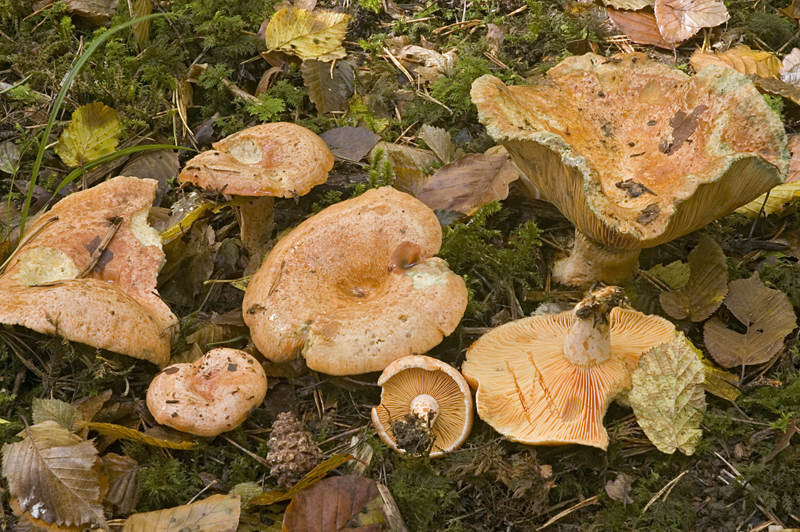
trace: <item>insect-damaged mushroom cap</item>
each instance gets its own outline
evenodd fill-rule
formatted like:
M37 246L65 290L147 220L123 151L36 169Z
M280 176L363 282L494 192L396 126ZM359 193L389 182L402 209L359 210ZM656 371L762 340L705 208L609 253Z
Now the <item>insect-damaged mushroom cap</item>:
M304 127L289 123L268 123L245 129L213 144L214 150L205 151L190 160L180 174L180 182L190 182L202 188L243 196L268 196L289 197L306 194L315 186L325 182L334 162L333 155L324 141L316 134Z
M659 316L648 316L632 310L614 308L609 314L610 358L598 364L574 364L566 358L564 350L565 337L577 319L573 311L550 315L535 316L507 323L482 336L468 349L462 372L472 388L476 389L476 406L479 416L496 430L512 440L528 444L555 445L574 443L606 449L608 437L601 421L612 398L631 386L631 373L635 368L642 353L674 338L674 325Z
M592 54L568 58L548 72L546 81L537 86L507 86L488 74L475 81L471 94L489 134L506 146L523 175L523 180L557 206L585 235L602 244L628 249L654 246L700 228L785 180L789 159L783 125L750 81L735 70L711 65L692 77L637 53L606 58Z
M267 389L267 379L263 368L255 358L240 350L225 348L218 348L210 351L195 363L174 364L161 371L152 381L147 393L147 406L156 421L180 431L200 436L215 436L239 426L264 399Z
M440 360L425 356L407 356L395 361L385 368L377 383L382 386L381 405L372 409L372 421L380 438L390 447L397 452L405 452L397 447L396 440L392 430L392 422L402 420L413 411L415 400L422 398L435 407L430 415L430 431L433 441L433 448L430 454L431 458L439 457L461 446L468 436L472 427L473 415L472 396L467 382L457 370Z
M333 375L350 375L382 370L391 362L406 355L424 353L436 345L456 328L466 308L467 292L463 279L449 270L445 261L432 257L441 246L441 228L433 212L415 198L388 187L368 191L360 196L331 206L302 223L279 241L248 285L243 304L243 314L257 348L270 360L282 363L302 353L310 369Z

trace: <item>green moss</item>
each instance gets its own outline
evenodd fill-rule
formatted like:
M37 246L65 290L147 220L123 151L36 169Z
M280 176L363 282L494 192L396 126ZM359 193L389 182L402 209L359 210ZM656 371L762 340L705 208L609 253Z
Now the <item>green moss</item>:
M797 28L795 24L789 19L775 12L771 12L748 10L741 10L737 12L737 22L742 24L751 32L765 43L773 50L777 50L784 47L789 50L798 44L797 38L795 35Z
M393 470L388 486L405 520L409 530L422 531L436 529L431 526L437 516L444 514L450 510L458 500L458 492L454 480L439 474L431 468L430 464L427 460L421 459L405 458L399 455L392 455Z
M132 445L126 445L126 454L137 460L142 467L139 471L139 481L142 488L142 497L137 507L137 511L143 512L156 510L185 504L189 500L203 487L201 480L188 464L175 458L165 456L160 453L154 453L147 449L134 450Z
M790 302L796 309L800 309L800 263L794 262L779 261L775 263L771 263L764 261L759 272L762 281L773 283L777 288L786 294Z

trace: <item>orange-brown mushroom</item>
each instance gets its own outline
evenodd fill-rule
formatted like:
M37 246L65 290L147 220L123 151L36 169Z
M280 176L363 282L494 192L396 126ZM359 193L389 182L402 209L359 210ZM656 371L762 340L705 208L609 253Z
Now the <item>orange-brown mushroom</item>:
M195 363L172 364L157 374L149 386L147 394L147 406L156 421L180 431L187 432L199 436L214 436L238 427L264 399L267 391L267 378L261 364L250 355L240 350L225 348L218 348L210 351Z
M489 134L506 147L522 173L521 179L528 187L555 205L576 227L575 245L570 257L554 266L554 278L567 285L588 286L600 280L613 285L627 282L637 268L640 249L662 244L701 227L744 204L786 179L789 157L783 125L749 79L732 69L711 65L692 77L637 53L607 58L592 54L568 58L548 72L546 81L539 85L506 87L499 79L485 75L474 82L471 95Z
M617 307L625 299L620 288L608 287L588 296L572 311L551 315L539 315L507 323L482 336L468 349L462 371L471 387L476 388L476 407L481 418L511 440L529 444L552 445L574 443L606 449L609 438L601 421L611 400L631 386L631 374L642 354L654 346L670 341L675 335L675 326L665 319Z
M237 208L243 245L250 252L251 264L248 268L248 273L254 272L261 263L273 225L273 213L274 197L294 197L307 194L313 187L326 181L334 160L331 151L320 137L305 127L289 123L270 123L251 127L227 137L213 145L214 149L201 153L188 162L179 177L181 182L190 182L202 188L251 199Z
M333 375L350 375L383 370L390 362L407 355L424 353L439 343L456 328L466 308L467 292L463 279L449 270L446 262L433 256L441 246L441 228L433 212L415 198L388 187L368 191L360 196L331 206L302 223L279 241L248 285L243 302L243 314L257 348L270 360L281 363L302 354L310 369Z
M469 435L473 419L473 408L471 392L467 383L459 372L444 362L422 355L404 357L395 361L385 368L377 382L382 387L381 404L372 409L371 417L378 435L390 448L400 453L430 451L430 458L437 458L460 447ZM405 436L407 441L398 441L399 436ZM395 430L406 431L399 435ZM427 448L419 449L420 444Z

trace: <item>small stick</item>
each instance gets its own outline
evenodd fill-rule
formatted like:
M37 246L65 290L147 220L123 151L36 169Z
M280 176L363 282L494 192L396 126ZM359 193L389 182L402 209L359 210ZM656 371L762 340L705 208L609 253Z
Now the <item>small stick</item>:
M111 225L106 233L92 254L89 261L82 271L78 274L76 278L82 278L89 274L94 269L102 255L106 250L111 240L119 229L123 221L123 217L115 216L109 219Z

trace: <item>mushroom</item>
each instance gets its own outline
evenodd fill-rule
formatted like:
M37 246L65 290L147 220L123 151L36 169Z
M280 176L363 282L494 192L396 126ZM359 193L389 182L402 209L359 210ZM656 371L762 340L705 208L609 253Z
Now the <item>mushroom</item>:
M267 358L275 362L289 361L298 354L304 356L309 369L332 375L351 375L382 370L391 362L404 356L426 352L455 330L466 308L468 294L463 279L449 270L445 261L434 257L441 245L441 228L434 213L417 199L388 187L368 191L360 196L330 206L298 226L278 242L248 285L243 302L243 314L255 345Z
M119 176L87 190L75 193L64 198L32 225L0 278L0 323L21 326L46 334L57 334L71 340L150 361L163 367L169 360L172 337L178 326L176 317L159 297L156 289L157 275L164 259L159 234L146 223L157 185L155 180Z
M671 341L675 335L674 325L662 318L618 307L626 298L619 287L607 287L586 296L572 311L551 315L538 315L507 323L483 335L468 349L462 372L472 388L476 389L476 404L479 416L499 432L514 441L530 444L555 445L574 443L606 449L609 438L601 421L611 400L631 387L631 374L642 354L653 347Z
M289 123L268 123L245 129L213 144L214 150L205 151L189 161L179 175L180 182L190 182L202 188L241 197L243 201L237 210L242 242L250 254L251 262L246 271L247 275L253 273L261 263L273 225L274 197L295 197L307 194L315 186L325 182L334 162L333 155L324 141L313 132L301 126Z
M196 362L173 364L156 375L148 389L146 402L149 410L157 422L183 432L210 437L234 429L243 422L264 399L267 391L267 378L263 368L257 360L243 351L226 348L217 348L210 351Z
M389 447L399 453L417 454L422 451L430 450L430 458L437 458L460 447L468 436L472 426L473 410L471 393L467 383L459 372L444 362L427 356L416 355L404 357L395 361L385 368L377 382L382 387L381 404L372 409L371 417L378 435Z
M554 278L565 284L586 287L599 280L613 285L627 282L637 268L640 249L661 244L702 227L784 181L790 160L783 125L748 78L730 68L711 65L692 77L649 59L641 52L607 58L592 54L568 58L547 72L547 80L538 86L507 86L489 74L474 81L471 94L489 134L506 147L522 174L521 178L528 188L554 204L576 227L575 244L570 257L554 265Z

